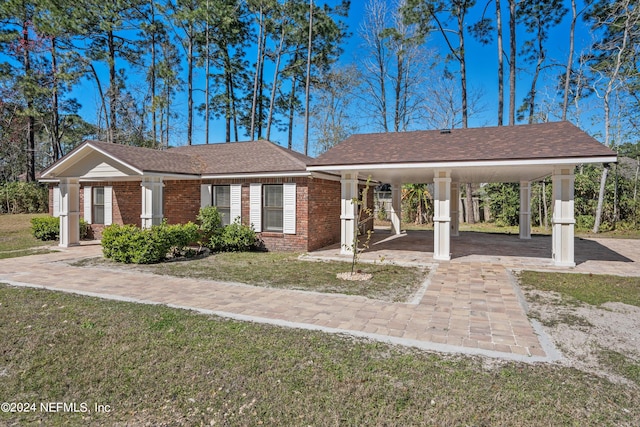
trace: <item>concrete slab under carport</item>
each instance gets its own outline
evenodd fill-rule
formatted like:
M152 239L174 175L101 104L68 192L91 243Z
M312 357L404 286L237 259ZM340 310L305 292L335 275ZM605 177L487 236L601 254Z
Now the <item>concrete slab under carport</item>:
M634 276L640 276L640 240L629 239L585 238L578 237L574 238L576 267L556 267L551 259L552 247L552 235L532 235L530 240L521 240L517 234L460 231L459 236L451 237L451 263L476 262L501 264L512 269L547 269L555 271L587 272L597 274L618 274ZM439 262L433 258L433 230L416 230L404 231L399 235L395 235L388 229L376 228L371 240L369 248L360 255L361 260L368 262L389 262L405 265L431 265ZM340 245L336 244L308 254L312 257L328 258L347 260L351 259L351 255L340 255Z

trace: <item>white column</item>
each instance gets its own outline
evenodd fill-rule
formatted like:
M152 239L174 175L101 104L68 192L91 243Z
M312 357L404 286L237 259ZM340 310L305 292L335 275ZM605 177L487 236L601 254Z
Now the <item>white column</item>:
M357 205L353 203L353 199L358 197L358 172L343 172L341 180L341 254L353 254L354 235L357 225Z
M391 187L392 193L391 195L392 199L390 216L391 220L391 228L392 234L401 234L401 185L393 184Z
M435 260L450 260L450 228L451 218L450 214L451 200L451 185L450 170L436 170L434 177L434 254L433 256Z
M520 199L519 222L519 239L531 239L531 186L529 181L520 181Z
M79 219L80 214L79 203L79 184L78 179L64 178L60 180L60 214L59 247L66 247L78 245L80 240Z
M163 215L163 187L164 185L161 177L143 177L141 184L142 193L141 224L141 228L149 228L153 225L159 225L162 223Z
M459 190L460 184L457 182L452 182L451 187L451 204L450 202L451 210L451 236L459 236L459 209L460 203Z
M575 266L574 257L574 226L575 222L574 213L574 181L573 166L568 166L555 169L552 177L554 206L552 222L552 246L554 265L559 266L571 267Z

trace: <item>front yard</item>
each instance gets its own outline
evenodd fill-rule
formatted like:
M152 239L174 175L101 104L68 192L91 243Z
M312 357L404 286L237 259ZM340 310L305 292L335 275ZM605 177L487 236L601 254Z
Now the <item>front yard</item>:
M141 305L0 284L0 394L3 402L0 425L351 425L577 425L640 425L640 278L524 272L518 277L530 308L530 316L540 322L564 355L561 362L530 364L487 358L440 354L344 336L237 321L156 305ZM375 272L372 282L341 282L334 274L349 270L350 264L301 261L293 254L218 254L203 259L133 267L94 258L76 265L99 263L103 268L143 268L155 273L326 292L358 294L380 299L406 301L423 282L427 271L382 265L360 265L363 270ZM13 227L0 228L0 251L27 250L35 244ZM11 250L7 247L15 233L22 236Z
M222 319L171 308L110 301L47 291L0 286L0 394L7 402L59 402L85 404L90 411L48 413L38 410L27 413L0 412L0 423L8 425L226 425L523 425L638 425L640 419L639 383L620 383L573 368L549 364L527 364L472 357L441 355L347 337ZM95 412L96 405L109 411Z

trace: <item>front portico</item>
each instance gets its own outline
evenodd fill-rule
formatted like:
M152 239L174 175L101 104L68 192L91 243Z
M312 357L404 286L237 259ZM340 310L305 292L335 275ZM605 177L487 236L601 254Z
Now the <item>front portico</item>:
M458 192L460 183L516 182L520 184L520 239L531 240L530 184L551 175L553 184L553 241L551 257L556 266L574 266L574 169L577 164L616 162L616 154L568 122L523 125L523 126L396 133L355 135L323 154L307 168L311 171L321 171L340 174L342 178L341 217L342 228L341 253L350 253L353 245L353 223L357 213L352 201L357 191L357 180L370 178L379 182L392 184L392 232L400 235L400 188L405 183L433 183L434 214L433 259L446 261L451 259L451 236L458 236Z

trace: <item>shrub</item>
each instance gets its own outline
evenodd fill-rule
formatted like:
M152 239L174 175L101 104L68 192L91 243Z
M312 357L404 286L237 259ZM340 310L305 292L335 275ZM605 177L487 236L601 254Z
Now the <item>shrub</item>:
M146 229L141 229L132 225L126 225L122 226L115 224L105 227L102 234L102 244L104 256L117 262L140 264L158 263L164 260L170 252L175 256L182 255L186 247L197 239L198 226L192 223L169 225L164 224Z
M33 236L40 240L45 241L55 240L59 238L59 218L53 217L36 217L31 219L31 229Z
M40 240L47 241L59 239L59 229L60 219L56 217L40 217L40 218L31 218L32 230L32 234ZM80 219L80 239L86 238L90 229L89 224L82 219Z
M202 234L202 238L205 246L215 235L219 234L222 228L222 216L214 205L201 208L196 218L199 223L199 228Z
M174 256L180 256L184 254L186 248L197 241L199 236L198 229L199 231L199 226L191 222L185 224L165 225L165 231L167 234L167 238L170 243L172 252Z
M233 223L223 228L220 233L213 236L210 241L210 248L217 251L226 252L238 252L249 251L257 246L258 240L256 233L252 227L242 224L238 217Z
M43 213L48 211L48 188L40 184L32 182L7 182L0 185L0 213Z
M585 230L594 228L593 227L595 222L595 220L594 216L590 215L579 215L577 216L576 217L576 228Z

